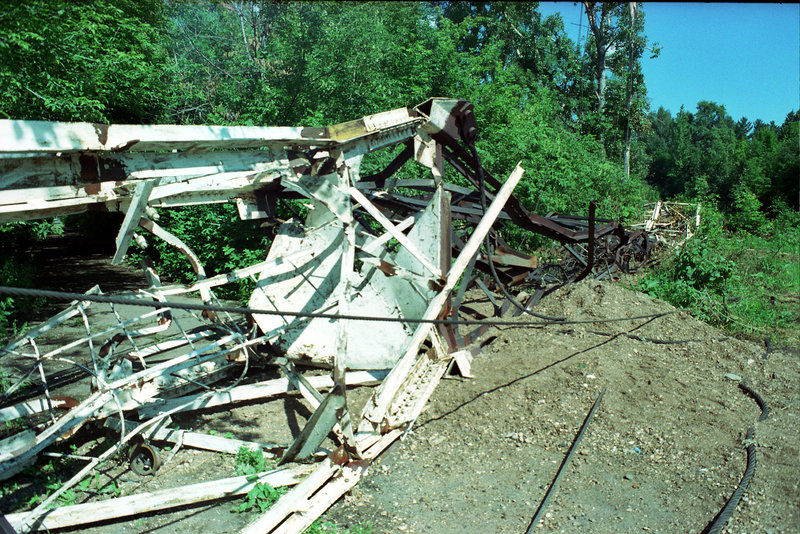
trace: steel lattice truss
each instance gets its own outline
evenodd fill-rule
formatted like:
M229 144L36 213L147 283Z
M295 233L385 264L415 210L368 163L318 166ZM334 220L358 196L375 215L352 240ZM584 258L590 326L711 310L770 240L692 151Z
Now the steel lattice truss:
M406 318L429 320L461 317L464 291L475 284L484 289L501 316L511 303L496 301L486 285L528 290L522 306L534 306L550 277L565 281L635 267L648 260L649 242L643 230L632 234L613 221L584 218L531 215L511 193L524 174L519 164L502 183L480 166L474 147L476 131L472 105L466 101L436 98L412 109L402 108L325 128L155 125L144 126L0 120L0 222L19 221L103 209L125 213L113 262L119 264L137 233L148 231L184 252L198 279L192 285L162 285L156 273L148 267L149 286L127 296L163 303L183 299L215 304L217 288L245 279L256 282L248 307L261 310L384 317L396 320L384 323L274 314L195 313L163 305L143 313L127 306L79 301L5 348L2 357L28 363L23 378L39 377L43 394L20 403L13 400L17 384L4 393L1 418L38 417L46 420L36 431L27 430L0 443L0 478L13 477L55 441L91 421L103 420L121 432L120 442L96 458L32 512L8 516L16 529L53 528L113 518L245 492L257 482L296 486L247 531L296 532L309 525L358 480L371 461L413 424L442 376L452 367L469 377L469 364L485 326L464 333L454 326L402 321ZM47 505L129 441L138 443L132 468L155 473L161 460L151 441L229 452L248 446L280 459L279 469L262 474L257 481L232 479L182 488L179 502L161 496L76 505L47 512ZM209 276L189 246L157 224L159 209L218 202L235 202L241 219L263 219L279 225L265 260L233 272ZM291 443L257 443L188 433L169 425L171 414L256 399L266 400L299 391L314 414ZM555 270L504 244L499 231L509 223L560 241L573 259ZM69 363L92 377L87 398L64 398L51 394L47 369L54 362ZM60 324L79 317L86 335L45 352L36 340ZM252 360L264 360L282 370L283 378L241 386ZM403 147L385 169L363 177L360 164L367 154ZM278 221L277 202L300 198L309 209L306 218ZM347 388L357 384L377 386L363 410L356 414L348 402ZM428 169L430 178L399 180L394 174L410 160ZM111 326L99 327L89 306L115 318ZM456 173L474 187L457 186L445 180L445 171ZM307 373L308 368L329 369L328 374Z

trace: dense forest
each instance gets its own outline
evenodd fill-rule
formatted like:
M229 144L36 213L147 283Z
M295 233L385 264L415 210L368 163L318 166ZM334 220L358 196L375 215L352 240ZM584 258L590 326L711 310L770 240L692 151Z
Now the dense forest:
M560 16L542 17L536 2L301 2L138 0L30 0L0 4L0 118L127 123L281 125L324 126L403 106L414 106L432 96L456 97L474 102L479 125L477 147L486 168L503 177L520 158L527 173L517 192L531 211L584 214L589 200L597 200L598 215L630 222L641 216L643 202L659 199L700 200L716 235L796 235L800 154L797 110L789 112L781 125L727 115L723 103L700 101L694 110L681 109L674 117L664 109L650 110L641 65L644 54L657 56L659 47L646 36L646 7L640 4L584 2L588 38L580 46L570 39ZM198 248L197 252L212 272L229 269L262 253L266 237L255 228L234 219L232 206L190 207L164 215L170 229ZM34 260L19 253L27 242L54 230L48 221L0 225L0 276L4 285L30 285ZM0 301L0 328L12 325L20 302ZM659 292L678 275L663 270ZM531 248L540 243L517 235L515 243ZM236 242L221 238L237 234Z

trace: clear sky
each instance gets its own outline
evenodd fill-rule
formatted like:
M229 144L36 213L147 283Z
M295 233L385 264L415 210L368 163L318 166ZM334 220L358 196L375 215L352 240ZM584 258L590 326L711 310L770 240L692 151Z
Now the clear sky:
M800 4L754 3L654 3L641 3L645 16L645 31L649 42L658 42L663 49L658 58L651 60L647 54L643 59L643 70L652 111L663 107L675 115L683 104L685 110L694 112L698 101L708 100L725 106L726 111L736 120L743 117L782 124L788 112L800 109ZM579 2L540 2L542 15L561 13L568 35L576 42L579 34L585 39L588 27Z

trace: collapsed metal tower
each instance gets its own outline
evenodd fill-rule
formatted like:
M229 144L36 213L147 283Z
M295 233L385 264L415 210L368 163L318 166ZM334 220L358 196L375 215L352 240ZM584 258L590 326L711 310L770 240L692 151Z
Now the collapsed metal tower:
M474 147L476 125L470 102L435 97L412 109L402 108L325 128L155 125L141 126L1 120L0 130L0 222L17 221L102 209L124 212L113 263L121 262L137 232L148 231L182 251L198 278L190 285L162 285L156 273L149 270L150 287L125 296L127 300L104 299L97 287L72 302L67 309L6 347L0 356L28 362L26 377L40 375L43 393L34 400L10 404L15 386L3 393L2 420L46 412L51 418L39 431L26 431L0 442L0 480L14 476L46 448L89 421L102 419L122 432L119 443L94 460L33 511L8 517L17 529L49 528L105 519L91 504L47 510L48 503L128 442L136 439L177 441L176 430L168 427L171 414L299 391L314 413L291 443L265 444L196 438L208 449L234 451L243 444L280 458L281 467L259 478L273 485L298 484L252 526L252 531L294 532L307 526L355 483L373 459L414 423L442 375L455 362L466 375L481 327L465 333L458 326L464 291L474 283L490 294L487 284L502 288L509 302L516 302L505 288L527 284L533 293L515 311L529 310L542 294L544 274L536 259L504 244L498 231L507 221L561 242L576 260L566 279L602 274L646 261L650 243L642 231L631 234L615 222L587 219L530 214L511 193L524 174L519 164L502 183L482 168ZM191 248L157 224L158 208L235 201L241 219L264 219L280 225L265 260L232 272L209 277ZM56 361L79 367L92 377L90 396L65 399L50 395L45 368ZM245 313L229 313L214 294L216 288L247 278L256 282ZM43 353L36 339L75 316L85 323L86 336ZM238 385L255 356L279 367L285 377L255 384ZM401 148L392 161L380 171L362 177L361 164L366 154ZM277 201L301 198L308 210L304 220L278 221ZM360 414L353 412L346 391L354 384L378 384ZM410 159L430 170L430 179L398 179L394 174ZM98 329L85 310L104 304L115 317L114 325ZM140 447L134 459L141 469L155 471L160 460L152 448ZM457 186L445 180L445 163L472 187ZM135 299L155 305L143 314L129 304ZM320 450L332 434L336 443L320 461ZM331 373L312 376L306 368L328 368ZM182 308L177 302L203 303L193 309ZM493 276L483 281L476 271ZM509 307L496 305L498 315Z

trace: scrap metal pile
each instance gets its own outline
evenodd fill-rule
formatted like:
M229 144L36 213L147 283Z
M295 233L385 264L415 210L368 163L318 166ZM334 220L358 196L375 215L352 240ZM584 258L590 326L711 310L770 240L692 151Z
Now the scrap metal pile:
M636 227L646 232L656 244L665 244L672 248L679 247L694 235L700 226L700 204L658 201L645 206L644 222Z
M183 251L198 278L192 285L163 285L154 270L147 268L149 287L108 297L95 286L55 316L5 347L0 356L19 370L20 378L40 382L40 396L20 402L13 400L22 379L2 393L2 420L24 417L39 423L0 442L0 480L14 477L49 447L90 423L103 422L121 437L31 511L7 516L16 529L54 528L111 519L245 493L257 483L294 487L252 525L247 532L294 532L303 530L358 481L369 465L389 444L410 428L443 375L453 366L467 377L477 338L487 329L473 320L485 318L462 305L467 288L482 288L500 316L514 304L514 314L529 312L549 284L631 270L647 261L650 244L644 231L631 233L613 221L595 219L593 205L587 218L529 214L512 192L524 173L519 164L502 183L481 166L475 147L475 120L470 102L436 98L411 109L403 108L324 128L211 126L141 126L1 120L0 130L0 223L104 209L125 213L113 262L122 261L132 240L145 230ZM154 443L188 447L235 453L244 445L279 460L277 468L256 477L235 477L171 490L51 509L48 505L127 445L132 445L131 468L141 474L154 474L163 462ZM157 224L159 208L234 201L242 219L261 219L279 226L265 260L232 272L209 276L189 246ZM300 393L313 415L288 442L255 442L188 432L175 427L170 415L248 401L282 398L289 392ZM500 238L503 226L510 223L562 243L572 260L560 265L539 265L537 258L513 249ZM223 305L214 292L243 279L256 284L246 310ZM82 398L59 396L53 376L71 372L91 376L91 387ZM61 324L77 320L85 335L47 348L43 337ZM362 159L380 151L391 151L395 158L381 171L362 176ZM308 211L304 219L278 220L278 203L300 198ZM353 385L377 386L361 411L355 411L347 393ZM280 370L282 377L254 383L247 376L256 361ZM396 172L411 159L429 170L429 179L398 179ZM462 186L445 181L445 170L459 175Z

